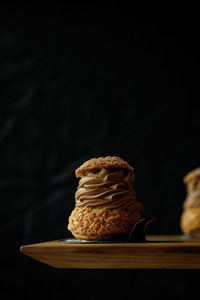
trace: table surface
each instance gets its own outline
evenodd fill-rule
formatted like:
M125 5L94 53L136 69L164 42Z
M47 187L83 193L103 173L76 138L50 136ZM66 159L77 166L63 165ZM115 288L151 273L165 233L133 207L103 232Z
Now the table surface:
M200 238L182 236L162 235L146 236L147 242L145 243L93 243L95 244L60 243L58 240L28 245L21 246L20 250L24 254L44 263L57 268L64 268L107 269L191 269L200 269Z

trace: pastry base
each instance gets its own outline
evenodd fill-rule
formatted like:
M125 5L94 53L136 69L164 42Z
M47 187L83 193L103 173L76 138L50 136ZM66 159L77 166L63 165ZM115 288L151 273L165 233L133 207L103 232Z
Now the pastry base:
M185 234L198 235L200 236L200 208L188 208L184 210L182 214L180 223L181 229Z
M141 218L141 214L139 210L140 206L140 202L136 202L136 208L139 211L132 211L116 209L108 209L85 207L77 207L73 210L69 219L68 229L70 230L74 237L78 239L91 240L110 240L123 239L131 230L134 224L138 222Z

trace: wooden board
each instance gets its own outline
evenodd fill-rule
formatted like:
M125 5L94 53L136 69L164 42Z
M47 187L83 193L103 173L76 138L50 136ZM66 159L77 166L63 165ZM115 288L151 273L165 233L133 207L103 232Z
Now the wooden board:
M115 268L122 269L192 269L200 269L200 238L187 238L180 236L147 236L148 243L117 243L111 244L107 243L101 244L62 244L57 241L53 241L29 245L21 246L21 251L25 254L39 261L57 268L94 268L98 269L100 268L111 269Z

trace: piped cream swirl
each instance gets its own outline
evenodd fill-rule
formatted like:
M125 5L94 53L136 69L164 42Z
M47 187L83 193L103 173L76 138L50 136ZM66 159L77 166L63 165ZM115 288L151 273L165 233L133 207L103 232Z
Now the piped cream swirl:
M76 203L76 207L83 207L87 206L94 207L100 207L108 209L116 208L120 208L124 209L135 206L136 203L135 198L135 191L133 187L134 177L132 170L122 169L108 169L102 168L101 170L95 173L90 171L87 175L80 179L78 188L75 195Z
M195 191L188 195L185 200L183 205L184 209L191 208L195 208L196 206L196 208L200 207L200 191L198 190L196 191Z

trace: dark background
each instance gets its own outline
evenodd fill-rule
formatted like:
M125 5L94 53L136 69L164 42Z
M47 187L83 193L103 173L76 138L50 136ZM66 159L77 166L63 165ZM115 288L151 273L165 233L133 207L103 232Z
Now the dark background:
M157 216L157 221L148 229L153 234L181 234L179 223L185 193L185 189L182 179L187 172L199 166L199 135L200 121L198 67L199 63L198 54L199 25L195 6L176 9L172 7L154 8L145 15L144 11L121 4L104 5L99 3L69 1L64 4L43 6L1 5L0 14L0 170L1 294L7 297L14 294L23 297L53 296L70 298L97 299L105 298L109 295L115 298L129 298L149 296L168 298L172 295L179 296L191 296L198 293L199 270L57 270L22 255L19 250L20 245L57 239L70 236L66 229L68 218L74 206L74 195L78 181L75 177L75 169L86 160L94 157L110 155L118 155L125 159L135 168L136 178L135 188L138 200L144 203L144 216Z

